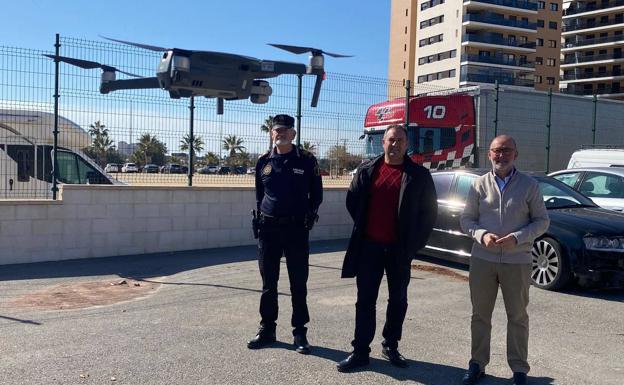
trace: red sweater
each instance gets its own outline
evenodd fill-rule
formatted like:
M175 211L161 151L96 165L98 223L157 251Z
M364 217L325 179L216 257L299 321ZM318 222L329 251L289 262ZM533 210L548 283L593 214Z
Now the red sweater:
M403 165L390 165L382 161L375 166L372 177L373 179L370 192L370 198L368 204L368 214L365 235L366 239L381 243L388 244L398 241L398 216L399 198L402 179Z

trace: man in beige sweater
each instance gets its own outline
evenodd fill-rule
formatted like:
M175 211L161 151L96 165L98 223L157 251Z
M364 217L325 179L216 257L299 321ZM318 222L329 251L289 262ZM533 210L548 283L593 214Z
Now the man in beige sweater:
M476 179L469 192L464 211L461 217L461 228L474 239L471 255L469 281L472 305L471 336L472 342L469 368L462 381L462 385L474 385L484 375L490 356L491 318L499 287L502 292L508 319L507 330L507 361L512 370L514 385L526 385L530 367L527 361L529 329L528 305L532 256L531 251L533 241L548 229L549 219L538 184L533 178L516 170L514 164L518 154L515 141L511 136L502 135L495 138L490 145L488 156L493 167L492 171Z

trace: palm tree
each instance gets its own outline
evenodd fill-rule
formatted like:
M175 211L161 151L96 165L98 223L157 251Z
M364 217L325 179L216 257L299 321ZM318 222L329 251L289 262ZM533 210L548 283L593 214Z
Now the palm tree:
M109 138L109 133L105 126L100 121L96 121L96 122L90 125L88 131L92 138L91 151L96 157L99 164L103 167L106 162L106 156L108 151L114 147L114 141Z
M203 151L204 142L200 136L194 136L193 139L193 150L196 155ZM180 142L180 150L183 151L188 151L189 149L190 138L190 134L186 134Z
M269 115L265 120L263 124L260 128L262 132L268 133L269 137L269 150L271 150L273 146L272 134L271 132L273 125L273 116Z
M229 155L230 157L234 156L238 152L242 152L245 150L245 146L241 146L244 141L243 139L238 137L235 135L227 135L222 141L224 150L229 151Z
M316 145L315 145L308 141L304 141L303 144L303 149L308 151L314 154L315 154L316 149Z
M156 138L156 136L145 132L141 137L133 155L137 163L144 163L142 164L152 163L161 164L164 160L164 156L167 151L166 145Z

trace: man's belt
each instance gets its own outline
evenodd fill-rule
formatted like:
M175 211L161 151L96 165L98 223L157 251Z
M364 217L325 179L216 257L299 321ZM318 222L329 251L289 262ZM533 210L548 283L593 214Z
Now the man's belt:
M291 216L275 217L262 214L261 217L261 223L269 225L284 225L301 224L305 221L303 217Z

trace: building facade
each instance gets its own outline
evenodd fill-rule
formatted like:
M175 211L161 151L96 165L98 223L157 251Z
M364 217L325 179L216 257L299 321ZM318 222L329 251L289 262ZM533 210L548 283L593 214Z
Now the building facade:
M562 51L563 57L561 68L563 73L560 84L562 92L580 95L593 95L616 99L624 99L624 74L622 70L624 59L622 52L624 45L624 0L602 0L582 1L564 2L563 27L562 35L563 41Z
M533 87L538 90L559 89L559 73L561 42L562 0L536 1L532 0L392 0L389 66L389 79L409 79L418 84L452 88L493 83L526 87Z

